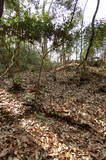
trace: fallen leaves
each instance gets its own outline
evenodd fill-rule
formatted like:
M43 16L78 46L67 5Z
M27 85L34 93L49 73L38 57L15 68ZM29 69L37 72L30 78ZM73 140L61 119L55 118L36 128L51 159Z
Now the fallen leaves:
M99 82L96 78L97 74L94 80L90 76L89 83L78 86L76 85L78 76L74 82L73 78L70 84L65 83L70 76L69 70L63 73L60 68L56 74L56 82L52 81L50 77L45 85L45 87L40 89L40 94L34 90L29 93L30 88L34 89L33 88L32 81L35 82L35 77L30 73L28 78L28 73L23 75L22 76L24 84L23 85L27 87L24 93L12 94L8 93L5 89L0 89L0 158L3 160L47 160L45 159L55 160L105 160L106 156L106 119L106 95L101 93L96 93L96 87L99 86ZM60 84L60 80L65 82ZM43 76L42 78L42 84L43 82Z

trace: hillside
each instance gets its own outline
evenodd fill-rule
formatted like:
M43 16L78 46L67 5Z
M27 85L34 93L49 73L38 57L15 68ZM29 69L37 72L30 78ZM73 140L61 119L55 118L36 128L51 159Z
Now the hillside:
M1 80L0 95L0 159L3 160L71 160L106 160L106 70L102 67L88 67L88 71L85 76L81 76L79 72L75 73L76 64L72 65L68 65L67 67L60 67L54 70L56 71L42 72L41 83L39 87L37 82L38 74L34 72L28 71L19 73L15 75L15 79L17 82L19 88L14 88L11 78L5 78Z

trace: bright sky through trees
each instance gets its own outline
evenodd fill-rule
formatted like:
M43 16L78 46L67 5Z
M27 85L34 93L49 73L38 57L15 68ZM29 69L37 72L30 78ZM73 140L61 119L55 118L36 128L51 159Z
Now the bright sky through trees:
M93 15L94 14L97 3L97 0L88 0L88 2L85 10L84 17L84 22L87 26L88 23L91 23ZM100 20L98 19L104 19L106 22L106 0L101 0L100 3L99 9L97 14L96 19ZM83 9L85 5L87 0L80 0L79 3L79 4L81 7Z
M90 23L91 23L93 15L95 11L97 3L97 0L88 0L88 1L84 14L84 24L86 25ZM100 4L98 12L96 16L96 19L102 19L106 21L106 0L100 0ZM79 5L83 10L86 3L87 0L79 0ZM33 6L31 6L33 12L35 9L35 7ZM42 3L45 1L43 0L39 1ZM26 3L27 5L27 0ZM49 3L49 0L48 1Z

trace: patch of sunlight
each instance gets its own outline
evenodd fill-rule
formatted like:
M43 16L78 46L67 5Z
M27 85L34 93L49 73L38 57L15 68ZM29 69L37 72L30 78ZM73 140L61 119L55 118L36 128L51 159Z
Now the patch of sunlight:
M0 90L0 101L1 99L0 106L1 110L3 110L3 111L12 115L20 115L24 114L26 108L22 105L22 102L18 101L13 95L9 93L5 90Z
M49 150L49 155L54 156L61 154L63 151L67 151L68 149L68 147L63 143L62 143L61 139L59 139L58 135L52 131L50 130L50 126L47 126L47 124L43 123L42 122L35 119L36 120L32 119L22 119L20 123L20 124L22 127L23 128L33 136L38 145L41 145L45 150Z

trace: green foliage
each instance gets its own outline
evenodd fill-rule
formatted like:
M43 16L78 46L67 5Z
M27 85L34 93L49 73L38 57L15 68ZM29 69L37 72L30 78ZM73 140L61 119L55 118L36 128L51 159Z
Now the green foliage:
M32 49L29 48L32 46L28 46L28 44L21 43L20 45L19 56L15 57L17 58L17 62L18 60L20 65L19 67L21 68L19 69L24 71L31 68L33 66L34 69L35 67L35 71L37 67L40 66L41 61L40 57L37 53L36 50ZM0 62L2 66L1 72L3 71L8 67L10 63L10 59L11 59L15 50L15 48L13 47L16 43L18 41L14 41L16 40L14 39L9 38L5 40L2 42L1 40L2 45L3 44L1 48L0 49ZM14 67L12 67L13 69L14 71L16 67L16 63L14 61ZM6 43L3 43L4 42Z
M22 65L26 65L27 67L28 64L33 65L39 65L40 63L40 58L38 54L37 56L36 50L32 49L30 49L30 45L29 47L26 43L26 45L22 45L20 49L20 58L19 56L21 64Z
M2 22L3 32L4 32L9 35L13 36L17 36L18 38L19 39L25 41L23 40L29 41L33 43L33 41L35 41L40 42L43 35L45 35L49 38L51 35L52 37L53 29L52 18L46 13L45 13L41 16L29 16L28 12L25 12L23 17L14 16L10 17L6 20Z
M19 6L19 0L6 0L5 2L5 6L10 9L18 8Z
M46 62L45 60L43 65L44 69L50 69L52 66L52 64L50 60L48 59Z
M101 47L102 45L103 47L103 43L106 38L106 23L102 21L97 21L95 25L95 34L94 38L93 45L92 47L97 49ZM85 29L85 34L84 39L85 43L87 43L89 39L89 38L91 35L91 27L89 26L88 25Z
M30 67L35 68L41 64L41 60L39 57L43 55L42 51L43 53L44 42L43 40L46 36L47 40L45 43L52 42L49 46L55 50L60 45L61 47L62 43L66 44L65 50L69 53L71 49L74 45L74 40L78 39L79 35L79 31L76 29L74 30L80 18L80 12L78 8L77 9L75 13L75 16L72 21L71 17L73 12L73 6L74 8L73 1L65 0L64 3L60 2L61 1L56 2L58 6L57 9L53 2L53 6L58 12L58 7L62 8L62 5L65 9L67 13L67 11L69 12L70 10L70 15L68 16L63 15L63 18L67 17L66 18L64 22L58 26L55 17L53 13L53 12L46 11L45 7L42 13L39 7L39 14L37 14L31 15L29 11L22 10L20 1L12 0L8 0L9 6L7 6L16 12L11 16L2 19L1 27L2 29L2 34L5 38L5 42L7 43L8 42L10 50L5 49L7 50L4 51L8 58L5 58L9 60L12 56L13 51L14 49L14 52L17 45L17 43L19 48L18 51L19 54L16 59L18 60L21 68L26 68L26 69ZM40 55L37 55L37 49L28 51L28 46L26 45L27 43L34 44L38 44L37 48L39 51ZM51 63L49 59L47 59L47 63L45 60L44 67L46 68L51 66ZM47 46L47 52L48 50L48 44L44 45ZM21 45L25 44L25 46ZM30 0L29 3L31 3ZM6 46L3 47L6 48Z

